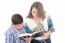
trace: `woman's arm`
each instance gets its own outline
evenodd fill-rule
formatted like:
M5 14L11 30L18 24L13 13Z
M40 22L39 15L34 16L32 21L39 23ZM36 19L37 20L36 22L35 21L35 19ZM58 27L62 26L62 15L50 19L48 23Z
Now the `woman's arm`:
M47 20L48 24L48 31L53 32L55 31L53 24L53 23L50 17L48 17L48 22Z
M50 17L48 17L48 22L47 20L48 24L48 30L45 34L44 32L44 37L47 37L51 35L51 32L52 34L55 30L53 26L53 25L52 21Z

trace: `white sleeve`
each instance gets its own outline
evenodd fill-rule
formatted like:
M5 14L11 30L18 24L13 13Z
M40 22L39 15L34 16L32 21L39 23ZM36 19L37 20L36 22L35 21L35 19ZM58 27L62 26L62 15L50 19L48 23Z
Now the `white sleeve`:
M34 31L33 30L36 26L32 19L27 18L25 21L25 22L28 26L30 29L30 30Z

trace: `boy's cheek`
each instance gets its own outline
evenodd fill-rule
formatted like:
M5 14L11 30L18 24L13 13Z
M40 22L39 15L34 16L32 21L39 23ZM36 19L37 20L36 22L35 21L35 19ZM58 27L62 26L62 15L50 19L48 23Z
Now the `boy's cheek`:
M23 29L24 26L19 26L18 29Z
M22 24L18 24L17 27L17 29L23 29L24 25Z

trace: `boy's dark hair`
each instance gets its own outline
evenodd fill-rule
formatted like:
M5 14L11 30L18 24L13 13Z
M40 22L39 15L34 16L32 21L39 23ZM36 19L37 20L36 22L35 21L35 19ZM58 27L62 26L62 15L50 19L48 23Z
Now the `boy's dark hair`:
M15 25L23 23L23 17L19 14L14 14L11 19L12 23Z

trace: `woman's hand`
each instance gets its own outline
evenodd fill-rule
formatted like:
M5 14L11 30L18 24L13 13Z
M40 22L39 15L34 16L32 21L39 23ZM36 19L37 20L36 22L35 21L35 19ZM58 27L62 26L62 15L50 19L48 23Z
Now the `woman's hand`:
M44 36L48 36L51 35L51 31L47 31L49 32L44 33Z
M51 31L47 31L49 32L44 33L44 37L43 35L44 39L50 38L48 37L50 36L52 32Z

